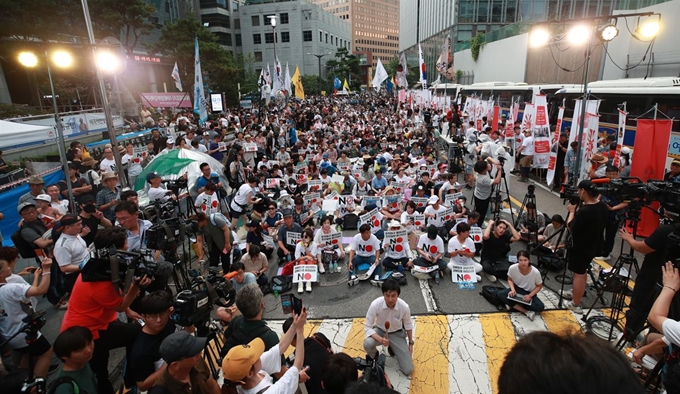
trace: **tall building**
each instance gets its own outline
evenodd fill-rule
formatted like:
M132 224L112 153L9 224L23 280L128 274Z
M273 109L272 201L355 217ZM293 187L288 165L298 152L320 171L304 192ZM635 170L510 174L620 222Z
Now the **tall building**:
M253 68L257 74L269 64L271 73L274 74L275 56L275 49L283 68L288 62L291 76L298 65L301 75L319 75L323 78L327 78L331 70L327 70L326 62L333 58L338 48L346 48L351 51L351 35L350 26L348 22L329 12L325 11L320 7L303 0L282 1L260 0L248 0L239 10L243 49L243 53L253 54L254 58ZM274 32L270 23L270 16L276 17L276 46Z
M399 53L400 19L400 0L309 0L342 19L349 21L351 25L352 41L352 50L356 53L363 53L370 52L372 56L372 68L376 65L379 57L385 64ZM408 3L416 0L405 0L401 3Z
M244 0L200 0L200 16L201 20L207 27L212 32L217 36L222 47L229 51L235 56L242 53L242 43L240 27L239 8L244 4Z

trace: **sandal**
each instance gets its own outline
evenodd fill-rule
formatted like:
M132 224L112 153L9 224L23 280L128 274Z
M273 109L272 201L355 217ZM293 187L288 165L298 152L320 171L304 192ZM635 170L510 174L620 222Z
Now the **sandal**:
M57 310L66 310L68 306L68 301L64 300L60 300L58 303L53 305L53 307Z

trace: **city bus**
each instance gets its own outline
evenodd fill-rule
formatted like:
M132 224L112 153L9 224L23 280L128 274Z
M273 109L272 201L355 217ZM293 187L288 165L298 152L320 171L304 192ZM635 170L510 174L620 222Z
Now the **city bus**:
M647 79L639 78L598 81L588 84L588 89L591 99L600 99L599 114L599 136L603 137L609 134L616 135L618 127L618 108L622 107L625 101L628 114L623 142L623 146L634 147L637 124L636 118L640 117L649 118L654 118L654 105L657 105L657 118L662 119L666 115L672 119L672 131L668 150L667 161L674 159L680 159L680 78L674 77L656 77ZM565 88L557 92L555 98L560 101L565 100L565 113L563 125L563 129L572 125L574 102L583 96L583 91Z

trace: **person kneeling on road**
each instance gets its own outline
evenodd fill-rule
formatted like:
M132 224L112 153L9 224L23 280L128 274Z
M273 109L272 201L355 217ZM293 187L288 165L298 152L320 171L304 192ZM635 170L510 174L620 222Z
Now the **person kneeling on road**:
M283 336L278 345L266 351L264 343L260 338L255 338L246 345L238 345L229 350L222 363L222 368L225 381L225 385L235 386L237 392L241 394L248 393L261 393L268 392L286 394L292 394L296 392L299 383L307 381L309 377L305 374L308 367L303 369L305 358L305 343L304 326L306 322L307 313L304 308L301 314L294 316L293 325ZM288 349L294 338L296 339L294 364L274 383L270 375L280 372L282 368L281 361L281 355Z
M377 357L377 346L381 345L387 348L390 355L396 357L401 371L408 376L413 372L413 364L412 360L414 343L413 336L413 323L411 319L409 305L399 297L400 293L400 286L397 281L389 277L381 286L383 296L375 299L371 304L367 312L364 326L365 340L363 345L368 357L373 358Z
M536 295L543 288L541 274L538 269L530 264L530 254L527 250L522 250L517 253L517 258L518 262L510 266L508 273L508 282L509 288L502 290L498 292L498 298L507 305L525 314L529 319L533 321L536 314L544 311L544 304ZM526 304L515 301L510 297L520 296Z
M426 234L422 234L419 239L417 246L417 251L420 256L414 260L414 264L418 266L425 267L437 266L439 268L431 273L438 284L441 277L442 277L447 266L442 258L445 252L443 240L438 234L437 228L433 226L429 226Z

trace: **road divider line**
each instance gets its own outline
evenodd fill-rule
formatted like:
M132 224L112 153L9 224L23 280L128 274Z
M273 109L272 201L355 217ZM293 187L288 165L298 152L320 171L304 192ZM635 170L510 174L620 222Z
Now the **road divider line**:
M495 394L499 392L497 382L501 367L507 354L516 341L515 336L515 331L508 313L495 313L487 315L481 315L479 318L482 328L489 375L489 379L491 383L492 391Z
M410 394L430 394L434 392L449 393L449 340L452 334L449 330L448 318L443 315L432 315L430 316L420 316L416 317L417 332L415 336L415 342L413 358L414 370L411 377Z

